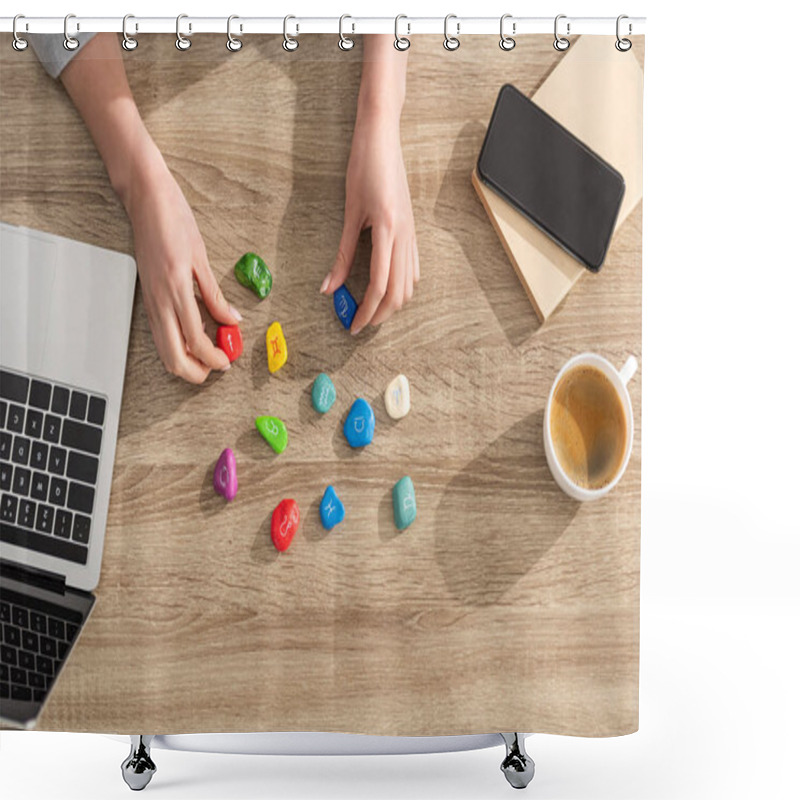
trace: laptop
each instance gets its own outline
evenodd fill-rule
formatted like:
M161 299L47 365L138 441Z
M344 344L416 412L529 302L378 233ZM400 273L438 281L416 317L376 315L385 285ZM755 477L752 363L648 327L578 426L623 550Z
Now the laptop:
M32 729L93 608L100 571L115 452L136 277L135 261L129 256L52 235L0 222L0 723Z

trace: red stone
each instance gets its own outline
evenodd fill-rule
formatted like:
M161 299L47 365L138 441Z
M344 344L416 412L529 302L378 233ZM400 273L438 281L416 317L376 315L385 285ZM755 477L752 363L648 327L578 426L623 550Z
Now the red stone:
M218 327L216 337L217 345L226 355L231 363L235 361L243 353L243 345L241 332L238 326L234 325L224 325Z
M271 523L271 537L276 549L282 552L287 550L299 527L299 508L294 499L283 499L273 511Z

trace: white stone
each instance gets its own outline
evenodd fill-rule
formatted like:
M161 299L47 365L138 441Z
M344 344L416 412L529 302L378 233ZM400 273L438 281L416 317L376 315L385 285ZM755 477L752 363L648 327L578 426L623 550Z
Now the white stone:
M385 391L385 404L387 412L392 419L401 419L409 413L410 407L410 389L408 380L405 375L400 374L390 382Z

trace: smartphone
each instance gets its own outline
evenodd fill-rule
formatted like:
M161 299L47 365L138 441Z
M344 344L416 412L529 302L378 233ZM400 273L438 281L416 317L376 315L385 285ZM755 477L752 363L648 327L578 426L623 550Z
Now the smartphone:
M500 89L476 169L481 180L510 203L540 229L591 271L598 272L604 262L625 189L623 176L511 84L506 84Z

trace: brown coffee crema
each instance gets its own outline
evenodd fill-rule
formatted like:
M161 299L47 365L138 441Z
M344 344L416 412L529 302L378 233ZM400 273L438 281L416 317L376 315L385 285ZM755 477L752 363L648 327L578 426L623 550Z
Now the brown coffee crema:
M611 483L619 472L624 458L627 438L627 425L625 411L620 397L611 381L600 369L587 365L580 365L571 369L560 379L553 396L550 418L550 432L557 460L569 479L582 488L593 490L601 489Z

